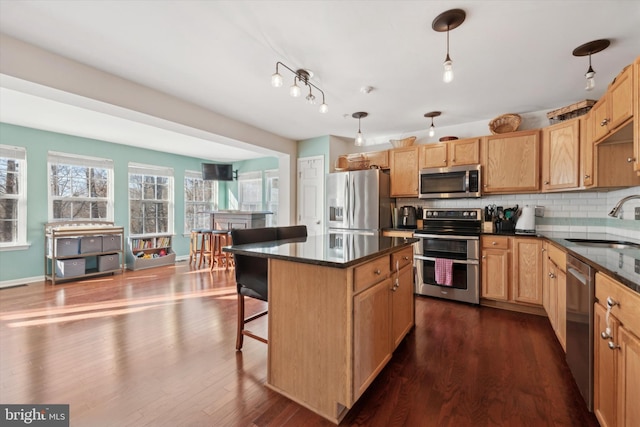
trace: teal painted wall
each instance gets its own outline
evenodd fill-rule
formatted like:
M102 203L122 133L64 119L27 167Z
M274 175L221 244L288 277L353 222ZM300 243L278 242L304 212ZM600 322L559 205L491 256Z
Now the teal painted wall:
M317 156L322 155L325 159L325 163L327 163L326 160L330 158L330 136L326 136L318 137L300 141L298 143L298 158Z
M279 163L277 157L268 157L266 158L254 159L233 163L233 169L238 171L239 174L256 171L277 170L279 167ZM238 194L238 185L236 180L232 182L228 182L224 196L224 204L220 206L230 206L230 199L234 199L237 200ZM263 196L262 200L266 201L266 187L263 173Z
M114 223L125 227L125 232L128 236L128 163L132 162L160 166L172 167L174 171L174 233L173 248L177 256L188 255L189 240L187 236L183 236L184 220L184 191L183 186L185 170L201 171L201 163L206 160L95 140L0 123L0 144L26 148L27 162L27 240L31 245L28 250L12 251L0 251L0 282L5 281L44 276L44 225L47 221L48 204L47 173L47 152L52 151L112 159L114 163ZM278 164L276 157L239 163L236 169L262 166L266 169L276 169ZM219 182L220 206L222 210L227 207L227 185L233 186L238 184Z

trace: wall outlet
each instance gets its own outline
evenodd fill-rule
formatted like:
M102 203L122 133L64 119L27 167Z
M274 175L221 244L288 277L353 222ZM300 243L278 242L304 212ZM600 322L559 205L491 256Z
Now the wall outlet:
M635 220L640 220L640 207L635 207L635 212L634 210L635 216Z
M544 217L545 207L543 206L535 206L534 210L535 214L535 217Z
M640 274L640 261L639 259L635 259L635 263L634 267L635 273Z

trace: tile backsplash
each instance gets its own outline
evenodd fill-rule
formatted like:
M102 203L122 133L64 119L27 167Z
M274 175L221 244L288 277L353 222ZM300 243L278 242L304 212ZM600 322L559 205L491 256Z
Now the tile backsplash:
M631 199L623 205L621 218L610 218L608 214L618 201L627 196L634 195L640 195L640 186L607 192L583 191L556 193L505 195L486 196L478 199L452 199L422 200L414 198L396 198L396 205L400 207L406 205L442 208L483 208L488 205L493 204L506 207L523 206L544 206L544 218L536 218L536 227L538 231L551 231L604 232L640 240L640 220L635 220L634 209L640 206L640 199Z

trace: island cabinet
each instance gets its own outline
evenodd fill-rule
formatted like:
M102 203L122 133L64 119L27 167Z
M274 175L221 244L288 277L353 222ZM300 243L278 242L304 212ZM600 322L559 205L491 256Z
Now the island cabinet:
M420 168L434 168L480 164L480 138L469 138L433 144L425 144L420 146Z
M542 250L543 257L542 264L542 281L543 305L555 334L563 349L566 351L566 252L554 245L545 241Z
M542 134L542 192L566 190L580 187L580 138L581 120L577 118L544 128Z
M593 107L591 112L589 125L593 128L594 141L598 142L606 138L633 117L633 72L634 68L633 65L629 65L620 73L609 87L607 91Z
M368 387L391 358L393 350L414 325L413 282L412 270L413 250L411 245L405 245L392 252L346 268L338 268L273 258L269 258L269 330L267 386L337 424Z
M483 137L481 145L482 184L483 193L507 193L511 194L535 192L540 190L540 130L531 130Z
M389 151L390 159L390 197L418 197L418 191L419 151L419 146L411 146L407 147L394 149Z
M637 400L640 395L640 325L640 296L609 276L596 272L596 301L594 309L594 413L602 427L627 427L640 425L640 407ZM610 312L606 311L610 306Z

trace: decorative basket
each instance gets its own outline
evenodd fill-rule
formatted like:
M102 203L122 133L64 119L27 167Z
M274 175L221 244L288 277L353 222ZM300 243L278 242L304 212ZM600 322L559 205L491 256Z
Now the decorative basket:
M339 156L334 167L335 171L358 170L369 169L370 164L370 160L360 154L355 156L351 155L352 156Z
M492 134L500 134L512 132L516 131L520 125L522 119L520 115L516 114L505 114L495 118L489 122L489 128Z
M553 124L559 123L563 121L581 116L587 113L593 106L597 101L593 100L586 99L586 100L581 101L559 109L546 113L551 125Z
M458 140L459 138L455 136L445 136L438 139L440 140L438 141L443 142L455 140Z
M416 139L415 135L410 137L398 140L390 140L390 142L394 148L398 148L412 146Z

